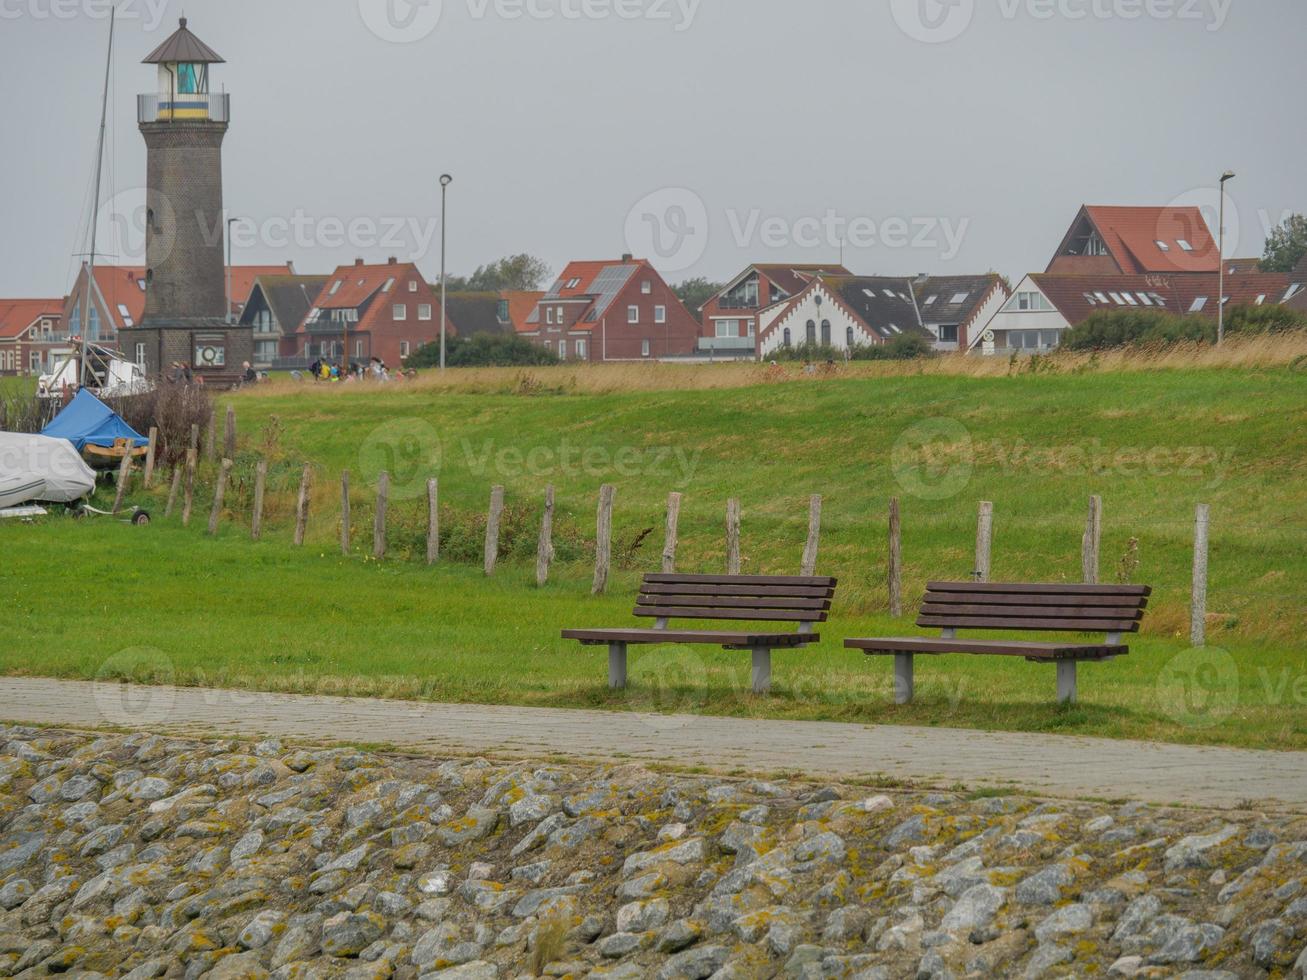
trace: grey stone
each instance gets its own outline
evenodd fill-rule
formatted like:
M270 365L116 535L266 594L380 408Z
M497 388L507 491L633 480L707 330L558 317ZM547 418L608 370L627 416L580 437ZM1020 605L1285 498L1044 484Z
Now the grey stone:
M42 831L19 831L19 832L7 834L0 838L0 873L8 872L18 868L25 864L41 850L46 840L46 834Z
M1047 975L1054 968L1070 961L1074 958L1073 950L1057 944L1046 944L1037 948L1028 961L1023 976L1028 980L1037 980Z
M1093 926L1093 913L1087 905L1077 903L1062 907L1041 921L1035 928L1034 932L1040 944L1051 943L1063 938L1088 931Z
M237 936L237 944L248 950L261 949L269 944L283 928L287 915L279 910L267 909L257 913L246 925Z
M659 951L665 953L675 953L687 948L700 940L704 933L703 924L695 920L685 919L679 919L667 926L658 937L656 946Z
M1201 959L1220 944L1225 931L1213 924L1196 924L1183 920L1159 934L1163 941L1161 948L1147 957L1148 964L1194 963Z
M500 818L500 810L477 807L471 807L463 818L442 824L436 831L437 836L446 847L454 847L489 837L497 828Z
M1228 824L1208 834L1187 836L1166 850L1164 857L1164 869L1169 872L1191 868L1210 868L1208 854L1237 837L1239 833L1239 826Z
M637 901L629 903L619 908L616 914L616 927L619 932L644 932L656 929L664 925L670 918L670 903L664 897L650 901Z
M704 980L723 967L730 954L728 947L717 945L711 945L688 949L672 956L666 960L656 974L657 980Z
M962 894L943 918L940 928L946 932L969 935L972 931L989 925L1007 901L1007 890L987 884L978 884Z
M381 915L371 912L363 913L341 912L322 922L321 943L323 952L330 956L343 957L355 956L385 933L386 921Z
M1062 899L1062 889L1072 883L1074 877L1064 865L1055 864L1042 869L1019 882L1016 888L1015 897L1020 904L1039 906L1052 906Z
M616 932L602 939L596 944L596 948L600 955L606 958L620 958L630 954L640 948L642 941L640 936L634 933L626 932Z

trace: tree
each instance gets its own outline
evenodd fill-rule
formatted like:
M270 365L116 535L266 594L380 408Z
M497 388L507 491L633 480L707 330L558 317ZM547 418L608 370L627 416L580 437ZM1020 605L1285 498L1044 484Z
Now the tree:
M1276 273L1287 273L1293 271L1307 253L1307 218L1300 214L1290 215L1279 227L1272 230L1266 240L1264 256L1260 264L1261 271Z
M692 314L697 313L698 309L715 295L723 288L723 284L710 281L703 277L697 277L684 281L673 287L673 291Z
M487 265L480 266L469 276L447 276L447 287L450 292L498 292L502 290L525 291L539 290L550 275L550 267L542 260L529 254L522 253L500 259Z

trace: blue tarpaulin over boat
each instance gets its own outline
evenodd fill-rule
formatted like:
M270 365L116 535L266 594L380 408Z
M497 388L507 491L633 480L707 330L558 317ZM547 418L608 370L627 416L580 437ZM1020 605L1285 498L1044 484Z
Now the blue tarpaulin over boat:
M82 389L42 432L44 436L67 439L80 451L87 445L112 447L116 439L131 439L133 448L148 445L148 440L135 431L119 416L87 390Z

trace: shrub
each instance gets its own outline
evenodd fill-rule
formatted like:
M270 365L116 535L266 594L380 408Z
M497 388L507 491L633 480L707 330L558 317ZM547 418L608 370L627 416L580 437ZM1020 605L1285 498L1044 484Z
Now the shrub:
M446 341L446 365L452 367L481 367L536 366L558 364L558 358L552 351L515 336L495 336L483 334L467 338L454 338ZM404 361L406 368L434 367L439 365L439 342L425 344Z
M1100 350L1130 345L1168 345L1180 342L1215 342L1218 330L1217 323L1205 317L1177 315L1160 310L1131 309L1097 312L1066 333L1061 344L1064 348L1077 351ZM1243 305L1226 310L1225 327L1227 334L1241 334L1250 335L1307 329L1307 316L1281 306L1261 306Z
M858 345L852 348L849 356L851 360L864 361L907 360L932 356L935 352L930 340L917 334L901 334L882 345ZM804 343L793 347L779 349L769 356L774 360L811 362L840 361L844 359L844 351L829 345Z

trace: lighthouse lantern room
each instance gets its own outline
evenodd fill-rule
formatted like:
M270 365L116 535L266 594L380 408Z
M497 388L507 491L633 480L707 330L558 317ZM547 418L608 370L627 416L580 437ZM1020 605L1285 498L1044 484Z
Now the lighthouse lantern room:
M157 64L158 87L156 93L140 96L138 122L165 122L177 120L208 120L220 122L228 122L228 98L226 93L212 93L210 87L210 65L224 63L224 59L192 33L187 26L187 19L183 17L179 23L179 29L142 61L146 64Z

